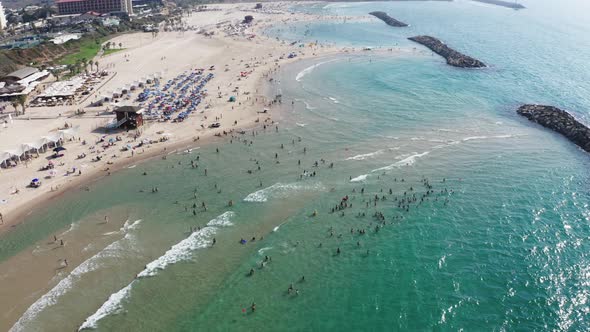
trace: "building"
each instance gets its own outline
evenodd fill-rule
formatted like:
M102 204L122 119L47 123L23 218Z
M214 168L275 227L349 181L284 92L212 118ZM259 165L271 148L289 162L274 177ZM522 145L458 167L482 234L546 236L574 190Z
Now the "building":
M120 128L124 128L128 130L131 129L135 129L143 125L143 119L142 114L144 110L138 107L132 106L123 106L113 110L116 114L116 127Z
M31 76L39 72L39 70L35 68L29 67L24 67L13 72L1 78L0 79L1 82L5 82L7 84L14 84Z
M0 100L20 95L27 95L33 91L41 81L48 77L50 73L46 70L40 71L38 69L30 67L24 67L5 76L0 78Z
M132 4L134 7L139 6L150 5L161 6L163 5L162 0L132 0Z
M7 27L7 22L5 13L4 9L2 5L2 3L0 3L0 31L5 30Z
M132 0L57 0L56 2L59 14L64 15L81 14L92 11L100 13L120 12L124 12L129 15L133 15Z

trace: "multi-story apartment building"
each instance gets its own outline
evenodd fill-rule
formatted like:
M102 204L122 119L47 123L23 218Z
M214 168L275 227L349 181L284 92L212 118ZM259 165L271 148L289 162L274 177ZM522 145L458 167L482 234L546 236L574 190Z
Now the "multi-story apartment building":
M132 5L132 0L58 0L56 3L58 7L58 11L60 15L82 14L89 12L107 13L112 12L125 12L131 15L133 14Z

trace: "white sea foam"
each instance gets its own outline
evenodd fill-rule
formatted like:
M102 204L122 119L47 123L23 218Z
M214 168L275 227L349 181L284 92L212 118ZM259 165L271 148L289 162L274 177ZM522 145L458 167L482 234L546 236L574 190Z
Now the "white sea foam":
M130 230L137 229L137 228L142 221L142 219L139 219L129 224L130 220L126 220L126 221L123 226L120 230L122 232L126 232Z
M263 254L267 251L273 248L271 247L265 247L260 249L259 248L258 253L262 255Z
M269 198L274 197L286 197L293 193L293 192L305 190L322 190L323 186L319 183L310 184L300 183L290 183L286 184L280 183L276 183L271 186L257 191L249 194L243 201L250 202L267 202Z
M273 232L277 232L280 228L285 222L282 223L277 226L273 228Z
M302 127L304 127L308 124L302 123L296 123L297 126Z
M370 172L388 171L397 168L405 166L413 165L418 157L419 158L426 156L431 152L429 151L425 151L427 152L419 153L415 153L393 164L373 170Z
M304 103L306 107L306 109L311 110L315 110L316 108L317 107L312 106L306 101L304 101Z
M97 323L102 319L110 315L120 313L123 309L123 300L129 297L132 288L134 284L140 278L155 276L159 271L163 270L169 265L185 260L190 259L193 251L205 247L209 245L211 236L216 233L217 227L210 225L225 226L233 225L229 220L236 214L232 211L228 211L211 220L208 224L209 226L191 234L189 237L181 241L173 246L161 256L155 260L147 264L144 270L137 275L137 279L133 281L125 287L117 292L112 294L104 304L92 315L87 318L84 323L80 326L79 331L85 329L93 329L97 327Z
M127 167L128 169L132 169L138 166L136 165L132 165Z
M61 237L66 234L78 228L79 224L77 223L71 223L69 229L60 234L59 233L59 237Z
M368 174L365 174L361 175L351 179L350 182L361 182L366 180L368 176Z
M445 132L460 132L457 130L443 128L439 128L441 129L438 129L438 131Z
M477 140L486 139L489 137L487 136L474 136L470 137L467 137L462 139L461 141L466 142L466 141Z
M192 256L192 251L207 247L210 243L210 237L216 233L216 227L203 227L200 231L194 232L187 238L172 246L166 253L155 260L147 264L145 269L138 274L138 278L155 276L159 271L163 270L170 265L188 259Z
M369 153L356 155L348 158L345 160L353 160L357 161L364 160L368 158L373 157L378 155L383 154L384 150L380 150L373 152Z
M234 224L230 221L235 215L235 213L231 211L228 211L215 218L208 222L207 226L220 226L222 227L231 226Z
M523 135L515 134L502 134L504 135L488 136L475 136L463 138L463 139L460 141L465 142L473 140L494 139L498 139L515 138Z
M306 68L297 74L295 79L299 82L300 81L307 75L320 66L324 64L332 62L337 60L338 59L333 59L331 60L318 63Z
M127 233L125 237L112 243L96 254L78 266L66 277L29 307L26 311L14 325L10 330L11 332L27 330L26 325L30 322L34 320L37 315L48 307L56 304L59 298L65 294L87 273L97 270L101 267L101 261L107 257L118 257L120 253L122 241L129 241ZM131 224L126 223L119 231L124 232L137 227L142 220L137 220Z
M197 146L198 147L194 147L192 148L186 149L180 152L178 152L178 154L187 155L185 154L190 154L195 150L197 150L201 148Z
M333 103L338 104L339 102L336 98L330 97L328 97Z
M93 329L97 328L98 321L107 316L121 312L123 308L122 305L122 301L129 296L133 283L133 282L128 285L122 289L115 293L111 294L107 301L92 315L87 318L83 323L78 330L79 331L86 329Z

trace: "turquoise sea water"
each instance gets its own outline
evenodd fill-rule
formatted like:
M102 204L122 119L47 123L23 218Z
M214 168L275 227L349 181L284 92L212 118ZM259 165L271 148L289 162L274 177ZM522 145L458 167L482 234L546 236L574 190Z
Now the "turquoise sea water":
M548 103L571 111L585 121L590 108L589 21L584 18L589 6L581 1L522 1L528 9L517 11L463 1L313 5L296 9L322 14L361 15L380 9L412 26L398 30L379 23L314 23L271 29L268 34L289 40L320 41L350 46L401 47L407 50L400 56L367 53L299 62L278 73L273 91L283 95L284 104L278 132L272 127L232 140L224 139L186 154L176 154L129 169L91 185L91 191L74 192L32 216L27 222L2 238L0 260L43 241L74 223L81 232L98 232L94 215L116 209L118 222L141 220L123 231L107 249L101 249L60 288L41 299L19 327L29 331L72 330L82 325L102 331L202 331L238 329L267 331L412 330L589 330L590 262L589 156L564 138L527 122L514 113L521 103ZM472 71L453 68L404 38L428 33L489 64L489 68ZM346 194L352 207L330 213ZM397 207L400 200L415 196L408 210ZM205 227L189 236L189 227ZM198 170L189 166L199 155ZM241 246L239 239L257 239ZM273 258L261 268L265 255ZM383 213L385 224L373 215ZM207 212L199 207L206 201Z

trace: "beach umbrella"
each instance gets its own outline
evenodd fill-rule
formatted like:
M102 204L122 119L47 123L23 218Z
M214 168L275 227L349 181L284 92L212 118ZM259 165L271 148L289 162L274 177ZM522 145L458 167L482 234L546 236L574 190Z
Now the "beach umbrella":
M57 171L55 170L50 170L49 172L49 176L54 177L57 175Z
M58 152L66 150L67 149L61 146L58 147L54 148L53 150L54 152Z
M31 182L35 183L40 181L39 180L38 178L34 178Z

